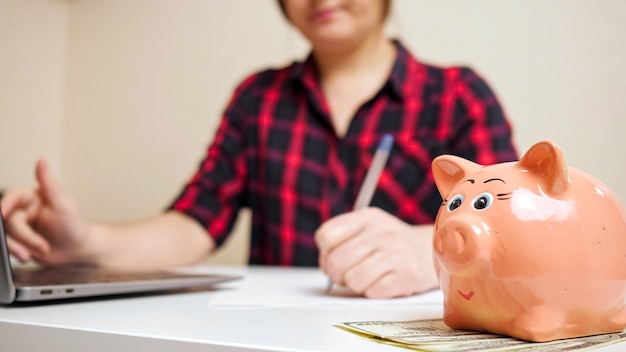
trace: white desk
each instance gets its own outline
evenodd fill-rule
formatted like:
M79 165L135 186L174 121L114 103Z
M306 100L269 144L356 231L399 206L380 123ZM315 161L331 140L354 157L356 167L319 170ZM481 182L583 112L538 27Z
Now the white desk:
M306 302L295 296L312 295L323 292L326 278L316 269L292 269L258 267L246 268L211 267L212 271L244 273L245 277L242 281L223 284L215 291L137 296L99 300L85 300L51 304L0 308L0 350L13 352L26 351L58 352L81 351L186 351L226 351L230 352L257 351L391 351L400 352L406 349L373 342L332 326L341 322L375 320L395 321L442 317L441 293L436 292L405 300L394 300L386 303L374 301L364 303L359 299L344 298L347 304L338 304L334 301L318 300L313 296ZM278 279L283 286L274 288L291 291L278 299L263 299L263 295L269 295ZM600 349L604 351L620 351L626 347L623 343ZM243 296L250 298L241 304L236 302ZM294 300L287 298L292 293Z

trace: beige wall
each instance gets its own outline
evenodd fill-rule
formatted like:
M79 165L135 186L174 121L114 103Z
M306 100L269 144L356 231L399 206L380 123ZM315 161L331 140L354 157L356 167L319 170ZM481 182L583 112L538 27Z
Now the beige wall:
M4 166L0 176L0 187L32 183L32 165L39 154L50 159L54 169L90 220L123 221L149 216L164 208L192 173L203 154L232 89L245 75L269 65L280 65L307 52L305 44L282 20L273 0L0 0L0 160ZM521 152L540 139L552 139L562 147L570 164L595 174L626 200L626 164L622 155L626 142L622 135L626 129L626 70L622 69L626 59L626 3L620 0L473 0L396 0L389 28L420 58L433 63L470 65L481 73L495 89L515 127L516 140ZM246 256L245 221L233 243L214 260L221 262L242 262Z
M45 157L50 161L52 169L58 174L62 175L62 142L66 79L68 4L63 0L0 0L0 188L30 183L34 180L32 164L39 157Z

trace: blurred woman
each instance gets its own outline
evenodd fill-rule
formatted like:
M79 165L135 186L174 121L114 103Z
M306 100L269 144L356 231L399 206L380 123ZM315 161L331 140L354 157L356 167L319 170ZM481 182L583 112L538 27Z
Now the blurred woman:
M167 211L150 219L122 225L88 224L55 180L42 160L35 166L40 188L9 190L1 204L6 221L11 252L22 261L33 259L47 266L71 262L90 262L106 267L151 269L199 262L225 241L241 208L249 207L253 213L249 264L319 266L335 282L367 297L384 298L411 295L437 287L431 254L432 224L442 202L431 175L430 162L440 154L454 154L484 164L517 160L509 123L488 85L471 68L441 68L418 61L399 41L386 37L384 27L391 5L389 0L286 0L277 2L289 22L309 41L312 50L306 59L279 69L266 69L247 78L235 90L204 160ZM395 142L369 208L353 210L354 203L378 143L384 134L393 134Z

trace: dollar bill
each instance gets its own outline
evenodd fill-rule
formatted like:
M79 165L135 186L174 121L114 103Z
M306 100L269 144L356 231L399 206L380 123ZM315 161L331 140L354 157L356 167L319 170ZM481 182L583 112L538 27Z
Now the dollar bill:
M348 331L376 341L401 347L423 351L446 352L485 352L508 351L525 352L562 351L585 351L626 340L626 332L604 334L585 337L566 339L540 343L531 342L501 335L471 331L458 330L450 328L440 319L430 319L426 320L402 321L401 322L383 321L344 322L335 326Z

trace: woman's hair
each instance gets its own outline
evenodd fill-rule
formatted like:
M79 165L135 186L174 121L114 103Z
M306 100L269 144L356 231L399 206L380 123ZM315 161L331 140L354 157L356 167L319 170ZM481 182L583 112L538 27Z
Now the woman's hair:
M391 0L383 0L383 20L386 20L389 14L391 5ZM289 20L284 3L284 0L277 0L280 9L282 14L284 15L285 19Z

